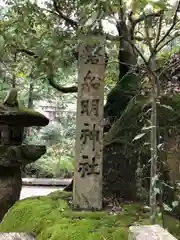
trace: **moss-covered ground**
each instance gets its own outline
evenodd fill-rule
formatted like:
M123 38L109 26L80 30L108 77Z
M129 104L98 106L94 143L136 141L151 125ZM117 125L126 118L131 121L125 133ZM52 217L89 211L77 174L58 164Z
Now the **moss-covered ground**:
M44 197L35 197L19 201L9 210L0 226L0 232L33 232L37 235L36 239L41 240L51 239L52 240L105 240L127 240L128 234L128 229L130 225L141 224L149 224L149 212L142 211L142 207L138 204L122 204L119 210L116 214L112 214L111 209L98 212L72 211L69 206L67 199L70 195L65 192L56 192ZM179 239L180 239L180 222L168 216L165 217L166 226L171 233Z

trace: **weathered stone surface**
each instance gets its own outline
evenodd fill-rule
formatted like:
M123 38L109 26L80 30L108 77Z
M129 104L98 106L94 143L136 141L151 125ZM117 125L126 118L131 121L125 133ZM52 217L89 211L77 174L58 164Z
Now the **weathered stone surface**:
M103 116L104 94L104 74L105 68L104 37L100 36L92 36L89 38L84 38L79 47L79 69L78 92L77 107L76 130L76 155L74 175L73 204L74 208L89 209L102 209L102 164L103 142Z
M46 147L44 146L29 145L9 146L1 145L0 148L0 220L1 222L5 214L12 205L19 199L22 186L21 172L20 167L27 164L35 161L41 157L46 151Z
M131 226L129 229L129 235L128 240L178 240L173 236L166 230L161 227L162 226L156 225L149 225L145 226Z
M21 145L23 141L24 127L20 126L15 126L15 127L4 124L0 124L0 144L3 145Z
M21 172L21 167L33 162L40 158L46 151L46 146L26 145L21 146L23 141L24 127L37 126L46 126L50 121L42 114L33 110L19 106L18 99L17 89L13 88L10 91L4 101L0 106L0 171L0 222L5 214L12 205L19 199L22 185ZM15 238L18 239L18 237Z
M21 171L19 167L0 167L0 223L5 214L12 205L18 200L19 200L22 184L21 175Z
M22 233L0 233L0 240L35 240L34 234Z
M0 107L0 124L2 124L19 125L24 127L37 126L44 126L48 125L49 121L49 119L47 118L42 114L33 110L23 107L11 107L1 104Z
M12 166L17 166L26 165L35 161L41 157L46 151L46 146L42 145L38 146L34 145L26 145L14 146L10 146L0 145L0 166Z
M35 161L40 157L46 152L46 147L44 146L28 145L20 146L22 145L16 146L5 146L1 145L0 148L0 221L2 220L5 214L12 205L19 199L22 186L22 183L20 166L22 166Z

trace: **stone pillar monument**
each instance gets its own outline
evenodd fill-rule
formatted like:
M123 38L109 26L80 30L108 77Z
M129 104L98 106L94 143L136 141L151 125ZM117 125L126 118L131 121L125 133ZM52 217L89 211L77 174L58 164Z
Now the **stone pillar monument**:
M102 165L103 143L103 119L104 97L104 83L105 61L105 51L104 47L105 43L104 37L100 35L96 36L92 35L87 38L84 38L79 48L79 64L78 91L77 109L76 130L76 154L74 174L73 199L73 204L75 208L86 209L102 209Z

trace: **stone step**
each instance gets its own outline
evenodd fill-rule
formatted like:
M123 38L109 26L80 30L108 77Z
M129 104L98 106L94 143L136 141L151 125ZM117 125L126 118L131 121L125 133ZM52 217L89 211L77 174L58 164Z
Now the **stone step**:
M129 229L129 236L128 240L178 240L166 230L165 229L158 225L146 225L144 226L131 226Z
M69 178L64 179L56 178L22 178L22 181L23 185L41 186L66 186L70 184L72 179L71 178L67 179Z

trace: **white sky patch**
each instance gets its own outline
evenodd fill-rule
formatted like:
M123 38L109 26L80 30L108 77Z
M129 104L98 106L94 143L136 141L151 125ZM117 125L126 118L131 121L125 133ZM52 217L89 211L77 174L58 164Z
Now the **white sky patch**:
M103 28L105 32L116 36L117 35L118 35L117 29L115 25L115 23L113 23L108 20L102 20L102 22Z
M4 1L2 0L0 0L0 6L4 7L6 5Z

